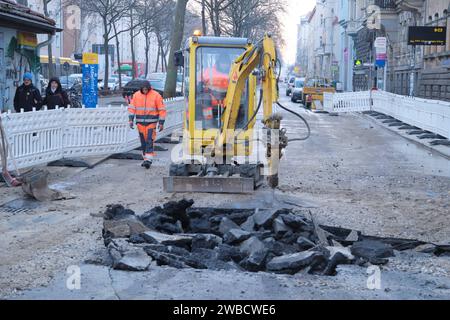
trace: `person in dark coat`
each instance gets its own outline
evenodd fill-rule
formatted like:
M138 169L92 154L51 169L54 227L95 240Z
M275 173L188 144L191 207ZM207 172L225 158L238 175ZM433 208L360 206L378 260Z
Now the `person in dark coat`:
M70 101L67 93L62 87L59 78L55 77L50 79L49 84L46 90L46 95L43 102L43 105L46 105L49 110L53 109L57 106L61 108L66 108L70 105Z
M22 108L26 112L31 112L35 107L37 111L42 107L42 98L40 93L38 89L33 85L32 80L33 77L31 73L25 73L23 77L23 84L17 88L14 99L14 108L16 112L20 112Z

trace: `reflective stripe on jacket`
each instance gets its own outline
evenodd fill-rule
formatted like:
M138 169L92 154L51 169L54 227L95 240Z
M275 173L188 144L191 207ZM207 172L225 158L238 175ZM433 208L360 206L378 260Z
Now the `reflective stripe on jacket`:
M134 94L128 109L129 113L130 122L133 122L136 117L136 123L141 124L146 124L157 123L164 124L166 117L166 110L163 99L159 93L151 89L146 95L139 91Z

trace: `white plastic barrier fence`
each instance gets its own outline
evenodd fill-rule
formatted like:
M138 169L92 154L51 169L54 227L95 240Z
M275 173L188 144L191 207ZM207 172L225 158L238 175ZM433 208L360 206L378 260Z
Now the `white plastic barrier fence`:
M393 117L401 121L410 125L415 126L423 130L429 131L450 139L450 103L436 100L430 100L406 96L402 96L386 92L376 91L373 94L373 110Z
M369 91L365 92L351 92L332 94L334 93L324 93L324 110L330 112L358 112L363 111L370 110L371 104L371 96Z
M324 98L325 110L329 112L337 112L368 111L372 110L378 112L388 115L405 123L440 135L450 139L450 103L437 100L431 100L399 95L382 91L365 92L335 93L337 94L325 93Z
M64 148L64 157L68 158L73 157L80 157L119 153L127 142L128 120L128 111L124 106L119 108L83 109L70 109L64 110L65 116L65 123L63 144Z
M92 109L69 109L45 110L22 113L6 113L0 114L11 150L8 161L8 170L13 170L17 165L18 169L40 165L63 158L95 156L112 154L132 150L140 145L137 130L129 130L128 111L126 106ZM184 98L164 100L167 107L167 116L164 130L158 134L158 138L169 136L175 131L182 127L184 104Z
M30 167L60 159L63 157L63 150L62 146L64 115L63 110L53 110L22 113L14 113L8 112L1 115L2 121L10 148L8 166L9 171L16 166L20 168Z

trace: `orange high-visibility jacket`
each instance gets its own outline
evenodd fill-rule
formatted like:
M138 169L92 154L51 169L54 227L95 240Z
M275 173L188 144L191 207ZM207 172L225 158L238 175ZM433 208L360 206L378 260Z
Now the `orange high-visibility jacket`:
M221 72L216 69L216 67L212 67L207 69L203 72L202 79L205 86L209 91L211 95L211 102L213 106L216 106L225 104L224 100L226 96L227 91L229 84L229 75Z
M133 122L135 117L137 124L147 125L148 124L157 123L164 124L166 117L166 108L163 99L159 93L154 90L150 90L145 96L141 91L138 91L134 94L128 109L129 113L130 122Z
M227 92L227 89L229 85L229 74L227 74L220 72L214 67L212 68L209 68L204 71L202 77L203 75L203 81L206 87L214 93L215 92L221 93L223 94Z

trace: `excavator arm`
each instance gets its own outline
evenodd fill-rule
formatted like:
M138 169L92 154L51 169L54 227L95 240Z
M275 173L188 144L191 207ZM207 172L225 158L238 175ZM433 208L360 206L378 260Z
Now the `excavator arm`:
M185 153L190 156L185 160L171 165L170 170L170 176L164 178L164 190L168 192L201 192L224 193L247 193L252 192L261 185L263 176L267 177L268 185L273 188L278 187L278 168L283 149L287 146L288 142L285 129L281 129L281 115L273 113L273 107L275 103L282 107L278 102L277 66L278 60L276 47L271 35L266 35L263 39L254 45L249 45L246 50L233 62L230 70L228 86L224 102L224 109L219 109L220 125L212 130L202 130L194 140L191 135L185 135L186 143ZM249 155L252 137L247 136L252 132L254 121L262 106L263 110L263 134L258 134L257 140L262 140L265 146L265 160L264 167L260 158L254 163L246 163L238 164L234 162L237 156ZM200 41L205 46L210 43L213 47L223 43L225 50L229 44L233 44L240 50L243 44L242 39L213 38L203 39L194 38L189 49L191 64L189 71L191 87L190 94L194 94L192 82L196 79L194 72L198 72L191 60L198 61L196 47ZM242 99L246 91L246 86L249 78L252 74L256 74L261 83L260 93L258 106L250 114L244 126L242 122L242 108L254 107L253 102L243 103ZM190 134L195 125L196 113L203 105L190 95L189 108L190 112L186 115L191 127ZM201 161L193 161L191 157L201 153ZM253 89L250 94L254 94L254 87L251 82L248 87ZM245 139L240 138L240 133L245 133Z
M213 153L216 156L228 151L226 146L232 145L237 131L236 125L241 105L241 100L245 87L246 81L255 69L258 69L261 82L261 97L263 105L263 113L264 117L263 121L267 134L266 140L268 171L268 181L270 186L274 188L278 186L278 167L281 156L281 152L287 145L287 139L285 136L285 132L280 130L281 115L273 114L273 104L278 101L278 92L276 71L277 57L276 47L274 42L270 35L266 35L263 40L248 48L233 64L230 73L230 81L225 101L226 103L222 120L223 124L220 134L216 141Z

